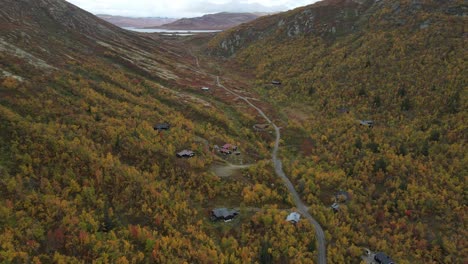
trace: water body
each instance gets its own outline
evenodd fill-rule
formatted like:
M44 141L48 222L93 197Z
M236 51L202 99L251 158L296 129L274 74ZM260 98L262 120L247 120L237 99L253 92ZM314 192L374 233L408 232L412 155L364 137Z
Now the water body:
M166 35L171 35L186 36L198 34L203 33L210 33L219 32L223 30L170 30L166 29L142 28L127 27L123 27L124 29L143 33L160 33Z

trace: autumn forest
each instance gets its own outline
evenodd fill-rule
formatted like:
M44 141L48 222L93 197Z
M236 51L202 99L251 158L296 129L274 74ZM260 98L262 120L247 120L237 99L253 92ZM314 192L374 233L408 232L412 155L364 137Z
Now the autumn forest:
M466 5L463 1L357 1L327 0L283 13L266 16L221 33L179 37L125 31L61 0L0 0L5 9L0 14L0 263L319 263L318 233L313 224L304 217L295 223L285 221L291 212L300 211L291 192L278 175L272 156L275 146L275 123L281 133L278 153L282 168L310 213L324 230L327 263L366 263L364 249L388 254L397 263L464 263L468 261L466 237L467 120ZM229 208L239 213L233 219L215 221L212 211L216 208ZM189 157L177 154L184 150L194 153ZM168 124L162 130L157 124Z

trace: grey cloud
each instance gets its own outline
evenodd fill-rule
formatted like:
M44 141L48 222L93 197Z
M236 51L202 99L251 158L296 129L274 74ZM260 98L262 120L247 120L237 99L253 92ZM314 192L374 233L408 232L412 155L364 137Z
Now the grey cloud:
M195 17L210 13L227 12L275 12L284 11L302 5L309 4L318 0L296 0L280 1L284 4L271 5L264 5L257 3L246 3L246 0L229 0L229 2L222 4L212 3L216 0L184 0L176 4L171 3L170 1L178 2L173 0L134 0L130 1L126 0L66 0L79 6L93 13L130 16L137 17L150 17L154 16L179 18L184 17ZM272 4L276 1L270 1Z
M289 9L285 6L271 6L267 7L257 3L241 3L237 1L232 1L228 3L222 4L217 4L206 1L204 2L191 2L191 4L184 9L187 11L199 13L206 13L229 12L275 12L284 10Z

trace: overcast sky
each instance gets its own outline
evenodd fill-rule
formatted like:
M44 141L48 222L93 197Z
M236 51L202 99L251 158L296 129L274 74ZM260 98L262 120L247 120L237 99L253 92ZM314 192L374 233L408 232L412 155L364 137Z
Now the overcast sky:
M284 11L301 6L307 5L315 2L318 0L66 0L76 5L83 9L95 14L105 14L138 17L172 17L176 18L187 17L194 17L209 13L226 12L269 12Z

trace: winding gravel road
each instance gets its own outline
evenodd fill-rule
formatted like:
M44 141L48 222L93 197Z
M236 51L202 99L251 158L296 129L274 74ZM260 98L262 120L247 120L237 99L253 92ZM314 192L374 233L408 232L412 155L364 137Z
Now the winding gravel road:
M260 115L270 124L275 128L276 138L274 148L272 152L272 160L274 164L276 174L282 179L288 190L292 196L297 209L301 214L305 218L314 226L316 233L317 240L318 246L318 264L326 264L326 248L325 235L323 230L319 223L312 217L308 211L307 207L300 198L299 194L298 194L293 185L282 169L282 163L277 154L278 153L280 138L281 140L280 128L276 126L266 114L259 108L250 102L247 98L240 95L229 89L220 83L220 79L219 76L216 76L217 81L217 85L240 99L244 101L253 108L257 110Z

